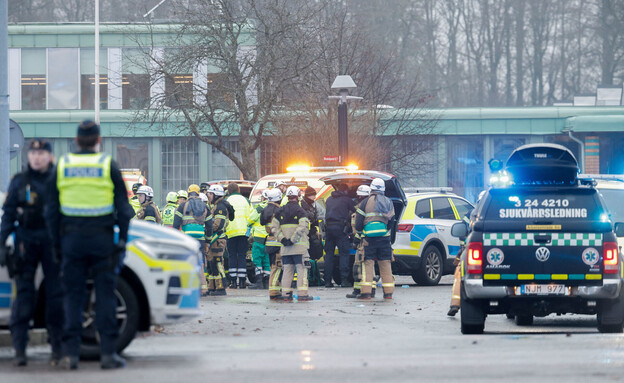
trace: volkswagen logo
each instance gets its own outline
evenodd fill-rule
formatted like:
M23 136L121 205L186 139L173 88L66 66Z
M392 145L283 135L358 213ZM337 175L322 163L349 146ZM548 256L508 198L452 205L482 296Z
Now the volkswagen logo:
M544 262L548 260L550 255L550 252L548 248L544 247L541 247L536 250L536 257L538 261Z

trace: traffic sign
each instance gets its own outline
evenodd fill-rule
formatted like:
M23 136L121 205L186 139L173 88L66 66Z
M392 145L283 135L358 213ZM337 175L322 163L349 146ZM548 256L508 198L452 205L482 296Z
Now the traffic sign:
M20 126L14 120L10 119L9 141L10 149L10 158L12 159L18 156L22 149L24 145L24 137L23 132Z
M323 156L323 161L328 162L340 162L340 156Z

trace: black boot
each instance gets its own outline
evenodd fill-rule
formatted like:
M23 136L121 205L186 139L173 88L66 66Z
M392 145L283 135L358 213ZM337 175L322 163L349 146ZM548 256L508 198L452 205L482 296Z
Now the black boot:
M352 293L346 295L347 298L357 298L360 294L360 289L354 289Z
M238 280L239 281L238 288L241 289L245 289L247 287L246 284L246 277L239 277Z
M25 350L16 350L15 355L14 361L13 362L14 366L23 367L27 365L27 358Z
M121 358L117 353L112 353L114 354L106 355L102 355L101 358L101 368L104 369L114 369L123 368L127 365L125 359Z
M237 278L235 277L229 277L230 281L228 287L228 288L235 289L237 288Z
M262 279L263 283L263 289L268 289L270 284L270 276L268 275L264 275Z
M449 316L454 317L457 313L459 310L459 306L453 305L454 306L450 306L450 308L447 314Z
M376 293L376 288L372 288L371 293L371 297L374 298Z
M77 356L66 356L61 359L61 360L58 365L61 368L67 370L74 370L78 369L78 365L79 359Z
M262 274L256 274L255 282L254 283L250 285L250 289L256 289L261 290L259 289L264 289L263 278Z

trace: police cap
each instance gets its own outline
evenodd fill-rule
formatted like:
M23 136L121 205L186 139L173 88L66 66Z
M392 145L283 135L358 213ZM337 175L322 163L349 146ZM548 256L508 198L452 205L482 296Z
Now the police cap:
M29 151L32 150L42 150L47 151L51 153L52 151L52 147L50 143L48 141L41 139L33 138L30 142L28 149Z

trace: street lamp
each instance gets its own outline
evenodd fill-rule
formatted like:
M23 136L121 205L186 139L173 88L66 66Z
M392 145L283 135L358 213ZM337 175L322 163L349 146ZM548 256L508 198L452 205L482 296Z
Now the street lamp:
M348 136L347 113L347 100L354 99L361 100L363 97L349 96L349 89L354 89L357 87L350 75L338 75L334 81L330 89L339 89L339 96L329 96L330 99L338 99L338 143L340 160L340 164L344 165L348 164Z

